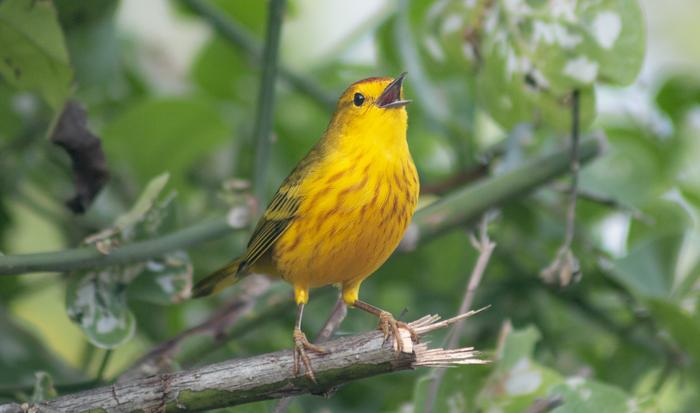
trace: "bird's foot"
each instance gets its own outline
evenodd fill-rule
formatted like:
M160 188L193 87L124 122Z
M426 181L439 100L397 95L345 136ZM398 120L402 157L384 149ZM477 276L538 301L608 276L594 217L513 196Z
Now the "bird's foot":
M419 339L418 335L414 329L406 323L395 319L391 313L384 311L382 311L379 316L379 324L378 329L383 332L385 341L389 338L390 334L394 338L396 345L396 353L402 353L404 348L403 341L400 335L399 328L403 328L409 332L411 339L414 343L418 343Z
M312 369L310 360L306 352L307 350L318 354L326 354L327 352L324 348L313 344L309 342L305 334L300 329L295 328L293 335L294 343L294 358L293 373L296 377L299 373L302 362L307 376L315 383L316 381L313 369Z

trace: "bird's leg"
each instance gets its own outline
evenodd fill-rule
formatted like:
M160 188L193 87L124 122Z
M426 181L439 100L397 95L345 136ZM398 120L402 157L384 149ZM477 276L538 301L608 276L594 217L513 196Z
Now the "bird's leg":
M358 299L354 301L353 306L376 316L379 318L379 324L378 328L384 333L385 341L389 336L390 334L393 335L396 345L397 353L403 352L403 343L400 336L399 328L404 328L410 333L412 341L417 344L418 340L418 336L414 329L404 322L396 320L391 313L390 313Z
M307 376L314 382L316 382L315 376L308 356L305 350L308 350L320 354L325 354L326 350L319 346L313 344L309 342L306 336L301 329L301 322L303 314L304 304L300 303L297 308L297 316L293 334L294 346L293 352L294 356L293 375L298 376L300 369L300 364L303 363Z

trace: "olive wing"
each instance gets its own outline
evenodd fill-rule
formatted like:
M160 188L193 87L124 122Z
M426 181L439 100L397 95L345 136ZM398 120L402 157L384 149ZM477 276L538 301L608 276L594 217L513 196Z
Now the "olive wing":
M302 183L318 160L320 150L315 146L284 181L274 196L254 230L248 245L238 272L243 273L248 269L269 250L290 225L297 217L298 209L303 197L301 189Z

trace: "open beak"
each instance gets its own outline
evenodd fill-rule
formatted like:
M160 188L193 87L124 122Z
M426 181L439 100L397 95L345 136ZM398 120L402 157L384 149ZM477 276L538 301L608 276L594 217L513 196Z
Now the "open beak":
M403 72L393 81L386 87L375 103L379 108L394 108L403 107L412 101L409 100L401 100L402 83L407 73Z

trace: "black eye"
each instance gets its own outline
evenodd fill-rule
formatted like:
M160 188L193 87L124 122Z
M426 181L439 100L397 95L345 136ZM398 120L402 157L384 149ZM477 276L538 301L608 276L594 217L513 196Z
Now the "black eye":
M354 105L359 107L360 106L364 103L365 99L364 95L363 95L360 93L356 93L355 92L353 101Z

